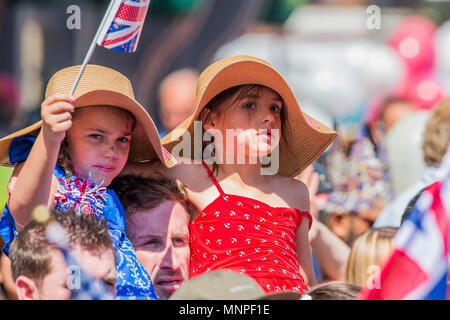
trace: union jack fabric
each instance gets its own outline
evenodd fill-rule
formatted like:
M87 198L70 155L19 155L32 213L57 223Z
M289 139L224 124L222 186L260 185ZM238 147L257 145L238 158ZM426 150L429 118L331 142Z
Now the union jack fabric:
M97 44L106 48L129 53L137 51L136 50L138 43L145 19L150 2L150 0L112 0L111 9L100 32L99 36L97 40Z
M432 184L425 189L406 221L402 225L394 239L394 250L381 272L380 279L380 287L371 289L364 288L357 299L376 300L440 300L449 299L448 282L450 223L450 174L445 179Z

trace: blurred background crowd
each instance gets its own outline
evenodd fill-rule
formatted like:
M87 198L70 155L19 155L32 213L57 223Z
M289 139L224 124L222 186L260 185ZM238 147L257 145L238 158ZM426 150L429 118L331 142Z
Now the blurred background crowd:
M196 81L199 73L214 60L237 54L248 54L268 60L284 77L294 91L302 110L338 132L338 138L315 163L312 171L299 176L310 188L312 214L349 247L347 274L330 272L317 253L316 274L320 280L344 280L364 287L368 277L367 266L376 264L386 253L410 201L420 190L443 175L443 167L449 168L448 135L437 138L426 132L428 127L444 126L442 130L448 132L450 103L445 100L450 94L450 1L424 0L244 0L152 0L137 52L129 55L97 47L90 63L114 67L132 80L137 100L148 109L163 135L187 117L193 110ZM39 120L45 85L53 73L66 66L81 63L107 5L108 0L1 0L0 5L0 137ZM71 14L66 11L71 4L80 7L80 28L70 30L66 23ZM8 168L0 168L0 208L4 206L6 199L6 185L12 170ZM443 140L440 151L425 142L437 139ZM438 104L443 105L440 115L433 114ZM361 271L349 270L350 264L360 266ZM369 258L361 258L366 252L377 252ZM426 126L432 115L435 122Z

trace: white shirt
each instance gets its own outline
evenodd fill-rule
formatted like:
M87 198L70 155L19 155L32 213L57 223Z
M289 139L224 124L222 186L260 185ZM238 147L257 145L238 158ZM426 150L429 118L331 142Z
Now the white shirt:
M374 228L387 227L400 227L402 217L409 202L420 190L436 181L443 179L450 171L450 149L448 149L445 156L443 158L441 164L438 168L434 167L425 167L422 171L421 179L398 195L385 206L378 216L373 226Z

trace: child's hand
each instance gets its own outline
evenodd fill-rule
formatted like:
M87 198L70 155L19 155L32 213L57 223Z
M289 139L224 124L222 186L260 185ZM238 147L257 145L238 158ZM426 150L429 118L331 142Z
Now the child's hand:
M66 131L70 129L72 125L72 114L74 110L74 106L72 104L75 100L67 94L54 94L46 99L41 105L41 115L43 122L42 127L44 139L47 142L59 145L61 143L65 136Z

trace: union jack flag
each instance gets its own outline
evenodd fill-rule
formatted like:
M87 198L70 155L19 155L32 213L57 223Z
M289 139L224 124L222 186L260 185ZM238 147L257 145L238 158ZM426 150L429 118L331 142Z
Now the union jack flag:
M402 225L394 239L394 250L381 272L380 279L380 288L368 289L364 287L357 299L376 300L443 300L449 298L448 287L448 278L450 234L450 174L446 179L434 183L426 188L420 197L407 220Z
M150 2L150 0L112 0L111 9L104 23L97 40L97 44L109 49L130 53L136 51L138 43L145 19Z

